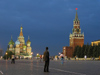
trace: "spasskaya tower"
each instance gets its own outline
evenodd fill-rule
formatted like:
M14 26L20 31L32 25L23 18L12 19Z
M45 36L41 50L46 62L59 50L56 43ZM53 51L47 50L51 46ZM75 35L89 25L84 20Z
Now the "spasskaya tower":
M70 42L70 46L74 48L77 46L77 45L82 47L84 43L84 33L81 33L80 22L79 18L78 20L77 7L76 9L76 13L75 18L73 22L73 25L72 34L70 34L69 38Z
M81 46L82 47L84 43L84 33L81 33L80 22L79 18L78 20L77 7L76 9L76 13L75 18L73 22L73 26L72 33L70 33L69 40L69 46L67 46L63 47L63 52L64 56L71 57L73 56L73 53L76 46Z

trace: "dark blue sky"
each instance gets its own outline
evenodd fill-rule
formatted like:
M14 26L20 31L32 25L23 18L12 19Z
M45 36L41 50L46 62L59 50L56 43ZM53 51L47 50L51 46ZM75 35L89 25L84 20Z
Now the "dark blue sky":
M100 39L100 0L0 0L0 48L2 48L5 52L7 49L7 45L8 43L11 39L11 34L13 37L13 41L16 41L18 36L19 36L21 23L23 27L23 32L25 39L25 43L30 35L32 50L35 54L38 53L42 54L44 51L46 46L48 46L49 47L50 55L54 55L59 53L57 52L62 52L62 47L65 46L69 46L69 34L72 33L73 23L73 19L74 21L76 11L75 8L78 8L78 16L80 20L80 26L83 33L84 31L84 41L86 45L87 41L89 44L92 41Z

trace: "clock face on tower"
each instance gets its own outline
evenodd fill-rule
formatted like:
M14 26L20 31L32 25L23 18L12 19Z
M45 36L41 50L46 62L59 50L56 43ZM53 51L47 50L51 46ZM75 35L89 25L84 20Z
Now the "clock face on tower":
M79 29L76 29L77 32L79 32Z

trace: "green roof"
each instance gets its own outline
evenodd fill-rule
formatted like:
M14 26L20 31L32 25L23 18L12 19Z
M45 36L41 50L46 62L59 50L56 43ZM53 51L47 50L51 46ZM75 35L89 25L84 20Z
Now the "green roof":
M26 45L23 45L23 48L26 48Z
M32 42L28 39L29 40L25 43L29 44Z
M14 45L14 43L12 39L11 40L8 44L10 45Z

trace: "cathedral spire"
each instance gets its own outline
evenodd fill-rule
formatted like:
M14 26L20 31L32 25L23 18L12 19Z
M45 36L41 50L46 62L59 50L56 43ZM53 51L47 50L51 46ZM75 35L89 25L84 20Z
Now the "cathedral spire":
M12 34L11 36L11 41L12 39Z
M14 45L14 41L12 39L12 35L11 37L11 41L7 44L10 45Z
M28 41L30 39L28 35Z
M78 11L77 7L76 10L75 21L76 21L80 20L78 18L77 9Z
M20 36L23 36L22 28L23 29L22 24L21 23L20 32Z
M29 36L28 37L28 41L25 43L30 44L31 44L31 42Z

